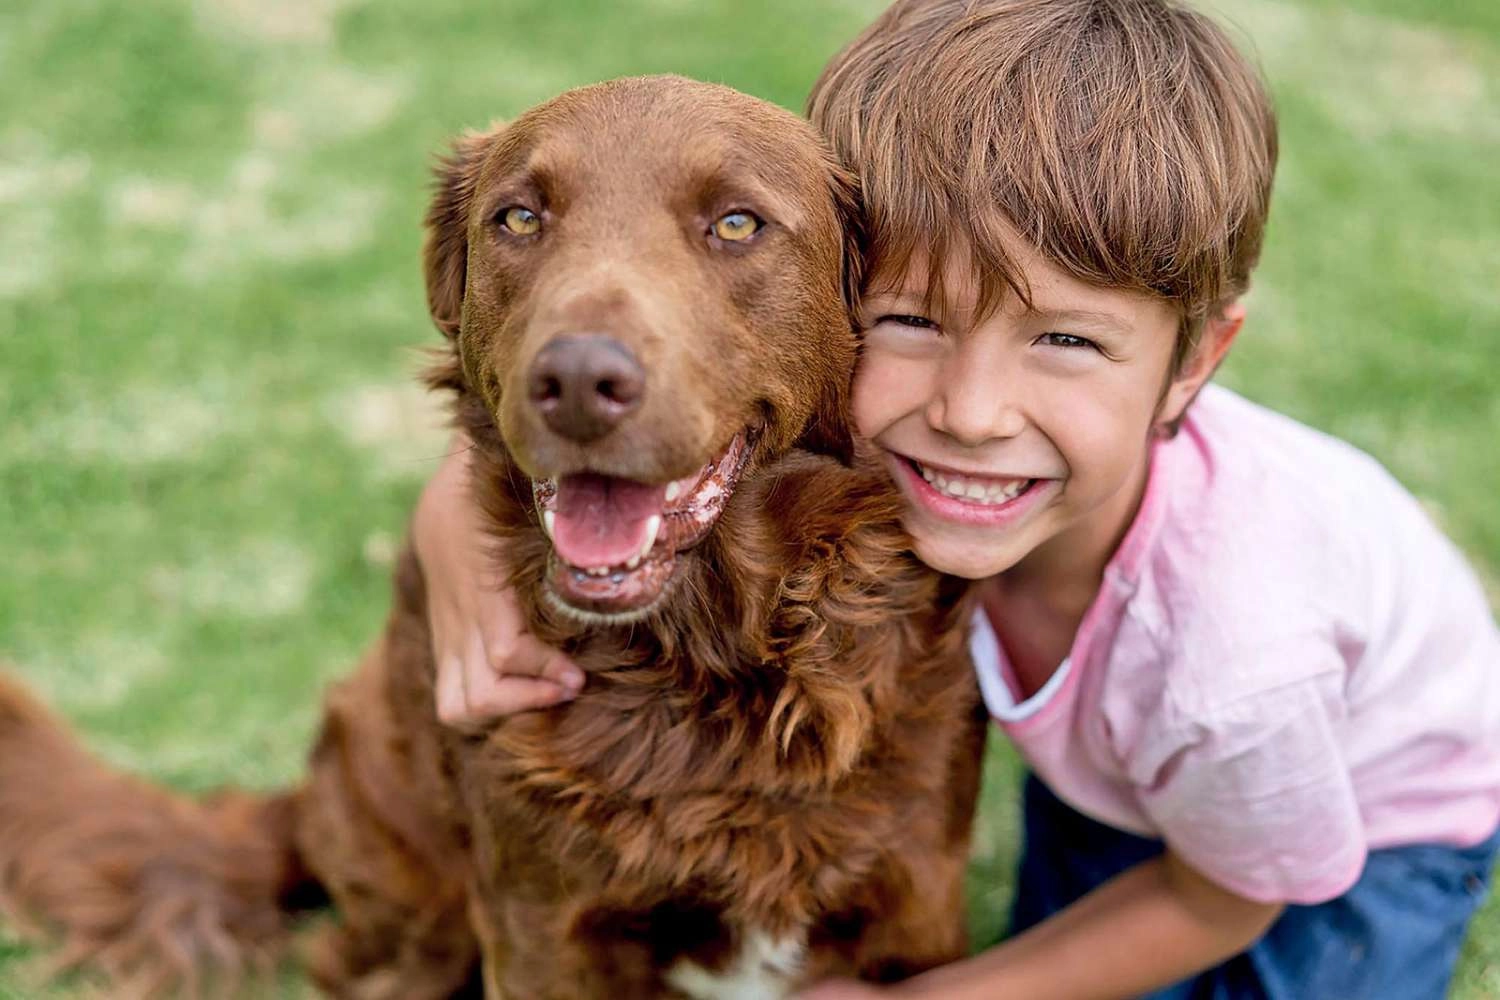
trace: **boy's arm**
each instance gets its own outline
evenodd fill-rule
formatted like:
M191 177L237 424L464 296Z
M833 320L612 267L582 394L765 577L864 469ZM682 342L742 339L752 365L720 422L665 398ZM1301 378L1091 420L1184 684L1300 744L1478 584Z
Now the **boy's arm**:
M1128 870L1069 907L1016 938L969 959L932 971L885 992L854 984L828 984L799 995L799 1000L849 1000L886 995L949 1000L1051 1000L1126 1000L1193 976L1243 951L1263 933L1283 910L1281 905L1251 901L1220 888L1169 853Z
M447 456L422 493L412 521L412 540L426 579L429 621L437 670L436 689L437 715L446 724L482 723L496 717L554 704L572 698L583 685L583 673L563 655L525 632L521 612L511 592L502 588L469 486L469 439L458 431Z

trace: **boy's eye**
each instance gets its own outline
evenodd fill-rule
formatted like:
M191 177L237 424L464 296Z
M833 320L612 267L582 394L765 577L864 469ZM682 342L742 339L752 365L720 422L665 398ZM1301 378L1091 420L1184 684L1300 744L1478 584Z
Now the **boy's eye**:
M1084 337L1064 333L1050 332L1042 335L1037 342L1065 348L1091 348L1098 350L1098 346L1095 342Z
M936 328L937 324L933 321L921 316L898 314L881 315L875 323L893 322L901 325L927 329Z

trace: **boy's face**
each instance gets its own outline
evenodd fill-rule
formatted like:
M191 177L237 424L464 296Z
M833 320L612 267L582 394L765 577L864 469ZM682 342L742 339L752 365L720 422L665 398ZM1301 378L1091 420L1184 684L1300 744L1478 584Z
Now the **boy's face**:
M945 276L943 301L925 309L926 266L917 260L899 291L869 295L859 312L865 340L854 392L854 415L861 432L879 445L909 504L906 524L922 560L942 571L976 580L1018 567L1096 573L1132 519L1144 486L1152 428L1179 415L1227 348L1239 321L1206 330L1203 347L1180 375L1169 372L1179 323L1169 304L1140 294L1083 284L1046 261L1018 239L1006 247L1031 287L1032 309L1011 295L987 316L976 316L977 291L966 260L957 260Z

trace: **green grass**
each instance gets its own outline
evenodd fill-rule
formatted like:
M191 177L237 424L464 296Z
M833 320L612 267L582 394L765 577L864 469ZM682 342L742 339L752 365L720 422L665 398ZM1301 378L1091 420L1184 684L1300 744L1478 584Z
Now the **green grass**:
M797 108L823 61L877 11L879 0L656 3L307 0L23 0L0 6L0 554L0 650L111 759L183 788L284 782L300 769L321 686L346 668L377 629L386 604L389 554L444 439L411 381L416 346L432 343L416 256L430 156L459 128L513 113L567 86L621 74L668 70L726 82ZM1462 0L1223 0L1262 58L1280 101L1284 152L1271 233L1247 331L1222 378L1243 392L1372 450L1429 503L1499 595L1500 383L1495 356L1500 314L1500 5ZM1001 931L1016 846L1015 760L992 746L973 888L978 938L991 942ZM1455 996L1500 997L1500 907L1490 906L1474 926ZM24 949L0 937L0 997L63 997L23 978Z

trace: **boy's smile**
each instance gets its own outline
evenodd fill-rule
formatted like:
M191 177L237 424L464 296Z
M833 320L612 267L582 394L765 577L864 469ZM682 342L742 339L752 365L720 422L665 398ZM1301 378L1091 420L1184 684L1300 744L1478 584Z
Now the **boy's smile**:
M1002 526L1014 522L1035 506L1044 504L1057 485L1057 479L1026 476L999 476L987 471L965 471L920 460L911 456L887 451L889 458L910 499L938 517L976 526Z
M1094 286L1075 279L1016 238L1005 247L1030 290L1030 308L1013 293L982 316L966 253L951 257L939 301L926 302L926 262L915 260L900 288L873 291L862 304L863 350L854 393L854 414L861 431L878 444L910 505L907 522L919 555L937 569L976 580L1019 567L1049 576L1098 573L1131 521L1145 486L1153 428L1178 416L1213 366L1192 359L1181 374L1170 374L1179 325L1176 310L1165 301L1135 291ZM1219 343L1206 331L1202 354L1217 360Z

